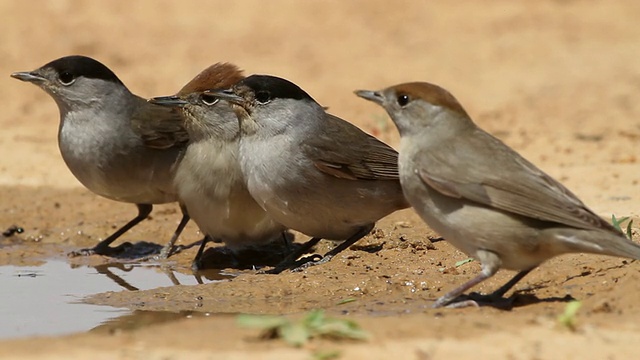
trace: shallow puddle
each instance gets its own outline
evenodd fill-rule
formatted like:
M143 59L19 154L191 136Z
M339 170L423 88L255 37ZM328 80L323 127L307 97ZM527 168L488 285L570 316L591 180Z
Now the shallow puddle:
M104 325L118 323L117 318L126 318L129 325L134 324L141 313L112 307L85 304L81 302L85 296L99 292L128 290L132 291L149 289L180 284L191 285L223 280L232 276L216 273L201 277L179 273L157 265L143 264L111 264L94 267L82 266L73 267L63 260L50 260L41 266L0 266L0 287L2 294L0 305L0 338L12 338L39 335L56 335L87 331ZM160 321L188 316L184 313L163 316L159 314L154 317ZM144 314L144 323L150 323L149 314Z

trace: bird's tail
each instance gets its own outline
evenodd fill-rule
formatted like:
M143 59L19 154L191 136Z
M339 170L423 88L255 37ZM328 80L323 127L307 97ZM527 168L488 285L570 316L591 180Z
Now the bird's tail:
M640 245L627 238L621 233L615 233L611 231L603 231L585 230L576 233L574 229L571 234L567 234L559 235L557 239L561 240L570 252L579 252L608 255L612 256L628 258L640 260Z

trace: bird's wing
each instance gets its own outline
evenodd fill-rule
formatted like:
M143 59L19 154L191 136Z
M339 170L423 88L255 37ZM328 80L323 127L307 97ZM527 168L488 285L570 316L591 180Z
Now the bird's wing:
M416 158L417 172L423 182L437 191L447 196L466 199L485 205L531 218L558 223L573 227L587 229L603 229L618 232L615 228L591 211L572 193L565 187L509 148L499 140L481 130L477 129L464 136L455 138L437 151L424 151ZM479 151L491 154L484 158L480 158Z
M182 112L178 109L164 106L156 105L144 101L139 104L140 110L133 114L131 121L132 128L143 140L145 145L151 148L161 149L165 149L184 146L189 140L188 134L183 124Z
M354 125L346 121L326 113L324 122L318 135L305 143L303 151L307 153L319 170L327 174L340 178L355 180L399 180L398 169L398 154L394 149L372 136L365 133Z

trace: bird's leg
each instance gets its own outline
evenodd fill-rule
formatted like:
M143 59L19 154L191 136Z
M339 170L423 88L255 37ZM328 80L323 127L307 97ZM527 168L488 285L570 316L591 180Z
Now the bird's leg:
M447 307L457 308L467 306L465 303L466 302L473 306L479 306L479 304L486 304L498 308L508 309L512 307L513 302L513 298L504 299L504 294L508 291L518 282L528 274L533 269L527 269L529 270L520 271L506 283L498 289L490 294L484 295L473 293L469 295L470 299L459 303L455 303Z
M533 268L531 269L525 270L518 272L515 276L502 286L498 289L489 295L490 297L494 299L498 299L502 298L507 291L508 291L517 283L529 273L533 270Z
M312 266L320 265L328 262L336 255L346 249L371 232L375 224L370 224L361 228L353 235L343 242L338 246L331 250L326 253L320 260L312 262L310 261L306 262L291 271L300 271Z
M157 255L157 259L166 259L170 256L179 252L185 247L179 246L174 247L174 245L184 228L190 219L186 209L182 205L181 208L183 215L181 220L168 243L164 246L159 255Z
M491 277L500 269L501 261L497 254L486 250L477 250L476 257L482 262L482 269L480 274L458 287L450 291L438 299L436 301L432 306L433 308L437 308L445 306L453 308L458 308L472 306L478 306L477 302L473 300L465 300L454 302L455 299L471 288Z
M192 271L196 272L202 269L202 267L201 258L203 254L206 247L206 244L211 241L216 241L207 235L202 239L202 240L201 244L192 262L191 267Z
M289 255L281 262L272 269L263 272L269 274L278 274L296 264L296 260L301 256L307 252L322 239L314 237L305 243L300 246L297 250L293 252Z
M116 247L110 247L109 245L129 230L148 217L152 210L152 204L136 204L138 211L138 215L108 237L92 248L81 249L67 254L71 257L95 255L93 254L109 256L120 254L132 246L128 241Z
M432 306L433 308L437 308L445 306L452 308L458 308L472 306L478 306L477 302L473 300L464 300L457 302L452 303L452 301L456 299L466 291L476 285L487 279L494 274L488 274L483 271L475 277L470 280L462 285L450 291L438 299Z
M281 238L286 251L288 253L292 251L292 242L288 240L287 233L286 231L283 231L281 235Z
M528 269L519 272L506 283L498 289L490 294L486 295L481 295L474 293L470 294L471 299L459 301L451 304L446 307L451 308L460 308L470 306L479 306L478 302L482 303L491 304L496 307L501 308L509 308L512 304L512 300L503 298L504 294L508 291L518 282L528 274L532 269Z

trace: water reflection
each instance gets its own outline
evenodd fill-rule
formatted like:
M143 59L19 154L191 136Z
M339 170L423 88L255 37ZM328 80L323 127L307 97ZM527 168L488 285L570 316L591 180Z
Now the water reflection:
M233 276L219 271L207 271L196 276L179 273L170 268L152 264L126 264L118 263L102 265L96 267L80 266L71 266L63 260L51 260L40 266L0 266L0 287L2 294L0 305L0 338L10 338L40 335L57 335L90 330L101 324L107 323L109 319L123 317L133 312L106 306L92 305L81 303L82 299L88 295L102 292L127 290L131 291L151 289L166 286L179 285L191 285L224 280Z
M190 285L201 284L225 280L235 277L237 275L218 270L204 270L192 275L188 275L178 272L167 266L152 264L136 264L116 263L100 264L93 267L99 274L103 274L124 289L132 291L151 289L162 286L179 285ZM140 282L146 281L147 274L130 273L135 269L152 269L157 273L162 273L171 282L164 285L148 287L146 283L139 287L131 284L126 280L137 281L136 277L140 276Z

